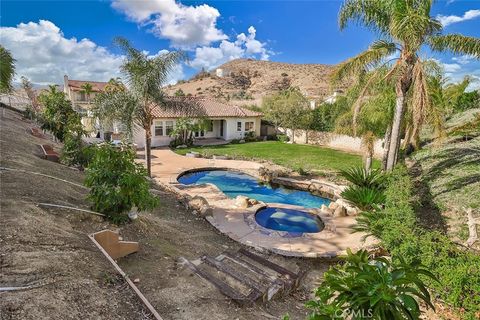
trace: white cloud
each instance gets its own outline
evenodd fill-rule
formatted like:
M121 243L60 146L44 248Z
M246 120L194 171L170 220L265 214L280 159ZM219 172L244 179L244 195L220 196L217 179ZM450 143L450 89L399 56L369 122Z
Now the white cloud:
M156 36L170 40L172 47L184 49L192 49L198 46L206 46L214 42L224 40L228 38L216 25L217 20L220 16L219 11L215 8L205 4L197 6L189 6L178 3L174 0L151 0L147 1L125 0L113 0L112 5L114 8L124 13L131 19L143 25L153 25L152 31Z
M231 60L244 57L259 58L266 61L272 53L266 49L266 44L261 42L256 39L256 29L252 26L248 28L248 36L244 33L240 33L234 41L223 40L218 47L206 46L196 48L195 52L195 56L190 65L195 68L204 68L209 70Z
M113 77L120 76L119 67L122 62L122 57L111 53L106 49L87 39L66 38L58 27L50 21L41 20L37 23L33 22L19 24L15 27L0 27L0 36L3 46L10 50L17 61L16 66L17 78L23 75L27 77L37 84L63 83L63 75L67 74L74 79L82 79L96 81L106 81Z
M471 55L464 55L457 57L453 57L452 60L457 62L462 65L468 64L474 61L475 59L475 57Z
M461 70L461 66L460 65L455 63L451 64L446 63L442 63L442 65L444 69L444 71L450 73L455 72Z
M445 27L452 24L468 20L474 19L478 17L480 17L480 10L474 9L475 10L470 10L465 12L463 16L450 15L448 16L441 15L437 15L436 19L440 21L441 24Z

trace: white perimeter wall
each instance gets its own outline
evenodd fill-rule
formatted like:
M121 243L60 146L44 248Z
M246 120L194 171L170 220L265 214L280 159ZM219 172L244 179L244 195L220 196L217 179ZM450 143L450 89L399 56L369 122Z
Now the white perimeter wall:
M361 138L327 132L313 131L308 131L308 142L307 139L307 135L305 130L295 130L295 143L304 144L320 145L329 147L335 149L359 153L363 153ZM382 157L383 153L383 140L379 139L375 142L374 149L374 157ZM291 142L293 139L293 134L291 129L279 128L279 131L287 135Z

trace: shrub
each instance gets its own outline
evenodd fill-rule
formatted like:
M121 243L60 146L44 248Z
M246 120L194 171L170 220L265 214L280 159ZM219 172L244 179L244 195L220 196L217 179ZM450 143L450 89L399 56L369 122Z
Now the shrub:
M278 141L283 142L287 142L289 141L289 137L285 134L278 134L276 137Z
M348 318L359 319L368 318L381 320L386 319L419 319L420 310L417 298L433 308L429 293L420 275L436 281L433 274L417 263L407 263L402 259L393 258L393 262L381 257L369 260L367 251L363 250L354 254L348 250L345 264L333 267L324 274L324 281L315 293L316 299L308 302L307 307L314 310L309 319L331 319Z
M412 206L412 183L405 166L397 166L388 179L385 195L385 208L364 218L370 221L363 221L363 227L370 222L369 230L381 240L381 244L394 256L401 256L408 262L420 262L432 272L438 276L439 282L426 279L426 283L434 289L437 296L450 305L461 310L463 319L474 319L479 312L480 298L480 256L459 247L444 234L437 231L431 231L424 229L417 223L416 214Z
M340 195L347 200L353 203L361 209L366 210L372 209L376 205L382 204L385 200L385 196L383 191L362 186L348 186Z
M340 171L340 175L350 182L357 186L362 187L366 187L368 188L381 190L385 188L386 178L384 174L379 170L367 170L362 167L353 167L348 169Z
M115 223L121 223L127 221L128 217L127 214L134 206L140 211L152 209L158 205L158 199L150 194L149 189L149 182L147 179L147 171L142 165L135 162L135 151L129 146L123 146L117 147L110 143L105 143L98 147L95 152L93 159L87 170L86 174L85 185L91 188L88 197L93 203L93 209L104 214Z

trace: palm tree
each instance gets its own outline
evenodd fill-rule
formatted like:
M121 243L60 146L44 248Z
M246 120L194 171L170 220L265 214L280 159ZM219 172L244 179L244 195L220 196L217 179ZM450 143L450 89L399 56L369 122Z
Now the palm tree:
M90 101L90 96L93 91L93 85L87 82L83 84L82 84L81 88L82 90L80 91L86 95L87 103L91 102Z
M124 85L119 77L115 78L112 78L110 79L105 87L105 91L107 92L124 91L126 90L125 85Z
M96 100L95 113L100 119L120 120L127 127L127 131L131 132L134 128L136 124L145 131L145 158L148 174L151 177L151 144L152 134L151 127L153 123L154 115L154 111L156 107L167 108L180 107L185 105L172 100L164 94L163 87L166 83L168 76L174 67L185 58L185 54L180 51L173 51L152 57L139 50L135 49L125 38L116 38L115 42L125 53L126 59L122 65L121 69L128 87L129 91L116 90L99 95Z
M368 95L368 89L372 82L386 79L392 82L395 88L396 96L396 106L390 134L390 142L388 146L386 170L391 170L396 164L400 142L403 118L405 113L407 98L411 96L412 112L411 142L418 148L418 136L430 103L424 61L419 57L419 53L423 46L427 45L435 52L449 51L455 54L468 54L480 58L480 39L456 34L442 35L442 24L430 15L433 0L346 0L341 7L339 15L339 23L340 29L346 28L349 22L362 24L376 33L379 37L367 50L347 60L339 65L332 77L335 82L366 72L380 65L390 65L390 70L386 77L373 77L365 85L363 93ZM356 115L360 106L356 105L354 109Z
M9 50L0 45L0 92L5 93L11 92L12 88L12 81L15 74L15 60Z

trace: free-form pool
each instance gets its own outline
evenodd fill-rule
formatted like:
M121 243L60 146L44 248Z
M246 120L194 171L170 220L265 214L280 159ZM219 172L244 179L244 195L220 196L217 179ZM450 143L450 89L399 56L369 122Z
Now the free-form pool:
M243 195L261 201L271 203L278 203L296 205L308 208L318 208L323 204L328 205L331 200L318 196L314 195L309 192L291 189L283 187L273 187L267 184L261 184L253 177L243 173L225 170L206 170L194 172L184 174L178 178L179 182L186 185L195 184L201 184L210 183L215 185L229 197L234 198L239 195Z
M323 222L317 217L306 212L298 210L273 207L267 207L259 210L255 215L255 219L258 224L266 228L275 230L299 233L311 233L320 232L324 227Z

